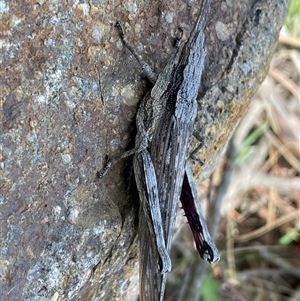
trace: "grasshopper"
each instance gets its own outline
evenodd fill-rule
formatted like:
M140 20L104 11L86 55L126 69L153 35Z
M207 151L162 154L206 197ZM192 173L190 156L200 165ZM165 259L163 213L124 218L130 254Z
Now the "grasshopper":
M135 148L109 161L101 172L100 177L104 176L111 165L120 159L134 154L133 167L141 205L139 214L140 258L140 300L157 301L163 299L167 274L171 269L170 252L178 205L180 199L192 231L198 252L203 259L211 263L219 261L219 253L209 234L200 206L191 170L187 165L188 151L196 117L197 107L197 95L200 88L206 53L204 45L204 29L211 0L202 0L198 17L189 38L185 44L179 45L176 52L172 55L162 72L157 76L151 69L149 65L142 60L127 40L121 23L117 22L121 38L124 44L139 62L143 70L154 86L145 96L141 102L136 116L137 133L135 143Z

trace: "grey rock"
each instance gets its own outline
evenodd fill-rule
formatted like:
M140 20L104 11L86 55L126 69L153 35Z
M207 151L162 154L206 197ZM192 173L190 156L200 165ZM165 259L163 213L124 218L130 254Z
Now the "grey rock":
M136 223L138 202L136 193L126 194L127 181L124 167L130 160L117 163L103 180L97 179L97 172L104 165L106 153L110 156L121 153L134 138L132 132L137 104L149 87L137 63L123 47L114 25L117 18L123 22L128 38L157 72L161 71L173 48L172 44L179 26L184 29L184 38L188 35L198 8L197 1L156 2L152 1L124 1L112 6L116 2L94 1L34 1L1 1L0 9L2 34L1 49L1 72L0 241L0 299L12 301L59 300L135 300L138 293L138 277ZM203 143L195 141L192 146L194 170L202 180L210 174L238 122L247 108L251 97L265 77L289 1L223 1L222 5L216 0L212 5L206 31L208 53L202 91L199 95L199 109L196 129Z

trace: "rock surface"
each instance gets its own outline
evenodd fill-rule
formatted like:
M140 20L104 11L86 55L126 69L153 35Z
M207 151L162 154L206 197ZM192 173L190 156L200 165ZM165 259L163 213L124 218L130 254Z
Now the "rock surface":
M137 212L138 202L136 193L126 193L129 175L124 166L130 159L117 163L103 180L97 179L97 172L103 165L106 155L120 154L134 138L132 131L137 104L149 86L134 58L124 49L114 26L116 19L123 22L128 38L157 73L163 68L170 53L175 50L172 46L179 26L184 29L184 39L188 36L199 7L198 1L120 1L114 2L96 1L24 1L0 0L2 38L1 43L1 159L0 206L0 300L18 301L51 300L134 300L138 294ZM196 127L201 143L195 140L192 146L194 171L202 180L209 175L228 140L247 107L252 96L265 76L289 2L279 0L257 1L252 0L234 1L221 1L213 0L206 28L207 58L202 90L199 95L199 109Z

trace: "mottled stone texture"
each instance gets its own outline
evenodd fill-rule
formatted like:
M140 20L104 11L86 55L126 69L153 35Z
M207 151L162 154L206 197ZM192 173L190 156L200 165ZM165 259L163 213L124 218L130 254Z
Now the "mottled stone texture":
M179 25L184 29L184 39L188 36L199 6L199 1L95 1L60 1L30 0L26 1L0 0L1 26L1 140L0 225L0 300L134 300L138 291L138 278L136 225L138 201L135 192L126 193L130 173L124 168L130 160L124 160L113 167L104 180L97 179L97 172L103 165L106 155L120 154L134 138L132 130L138 102L149 87L137 63L123 47L114 25L117 19L122 21L129 39L157 72L161 71L172 49L172 45ZM194 170L203 179L211 172L217 158L247 107L250 98L265 76L287 8L287 0L260 0L225 1L213 0L206 30L208 54L202 89L199 96L199 113L196 127L202 142L200 146L192 144L202 165L195 161Z

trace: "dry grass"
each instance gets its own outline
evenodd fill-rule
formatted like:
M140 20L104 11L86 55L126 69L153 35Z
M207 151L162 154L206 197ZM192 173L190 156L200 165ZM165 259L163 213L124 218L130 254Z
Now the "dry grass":
M214 229L217 243L221 250L221 260L207 271L208 265L200 260L193 249L188 227L183 227L180 234L180 243L175 243L173 255L179 260L174 265L174 272L170 274L166 300L194 301L199 300L211 301L218 300L253 300L257 301L274 300L300 300L300 216L299 212L300 202L300 98L299 94L300 68L300 41L284 29L280 37L280 42L271 64L269 74L255 96L247 113L241 122L231 142L225 158L209 180L201 185L202 199L209 199L222 206L221 213L222 217L219 229ZM210 223L213 215L209 215ZM202 293L198 291L202 286Z

